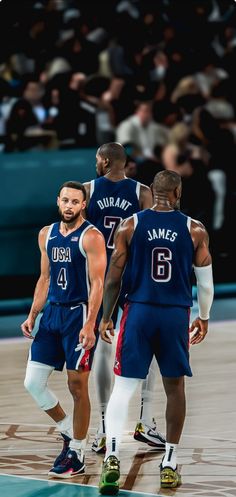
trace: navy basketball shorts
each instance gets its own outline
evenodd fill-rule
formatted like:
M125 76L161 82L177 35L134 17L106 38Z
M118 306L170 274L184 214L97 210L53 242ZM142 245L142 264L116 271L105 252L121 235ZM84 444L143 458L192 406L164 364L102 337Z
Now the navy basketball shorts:
M162 377L171 377L192 376L192 373L189 362L189 321L190 313L188 308L181 307L153 305L129 302L125 304L120 326L119 334L117 344L114 371L116 375L127 377L145 379L147 375L153 357L155 355Z
M68 370L75 370L90 371L92 366L93 358L96 345L91 349L86 351L82 350L74 351L79 341L79 333L85 322L87 314L87 304L74 304L69 307L57 305L53 305L49 303L46 307L41 318L38 331L32 343L29 356L30 360L46 364L53 367L57 370L62 371L65 363ZM97 333L96 331L96 344L97 342Z

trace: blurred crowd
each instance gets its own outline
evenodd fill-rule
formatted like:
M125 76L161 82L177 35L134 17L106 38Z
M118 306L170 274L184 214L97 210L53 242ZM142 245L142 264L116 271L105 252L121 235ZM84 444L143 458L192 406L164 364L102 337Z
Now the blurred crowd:
M184 187L182 210L205 223L222 258L226 257L230 248L231 215L236 212L236 93L236 2L231 0L105 0L98 2L79 0L23 0L14 4L4 1L0 3L1 49L0 72L0 148L3 153L28 150L75 149L98 146L109 141L117 141L125 145L128 155L126 174L150 186L156 172L164 168L176 170L182 175Z

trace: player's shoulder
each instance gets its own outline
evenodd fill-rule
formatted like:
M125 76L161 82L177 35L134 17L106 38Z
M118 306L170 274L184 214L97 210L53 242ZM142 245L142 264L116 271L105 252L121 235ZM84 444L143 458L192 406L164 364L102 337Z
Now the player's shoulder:
M191 218L191 227L190 232L193 239L193 236L196 241L197 239L199 243L200 242L208 240L209 238L208 232L205 226L201 221Z
M86 181L88 182L84 182L83 185L87 193L91 192L90 191L91 185L91 181Z
M39 232L39 237L41 237L42 238L47 236L50 228L51 228L52 225L47 225L43 227L42 227Z
M91 248L98 247L100 251L104 249L105 252L105 240L104 236L101 231L91 224L92 225L88 226L83 238L83 247L85 251L86 252L90 250Z
M206 231L206 228L203 223L199 220L192 218L191 219L191 228L197 230L202 231Z
M141 191L146 192L151 192L151 190L150 186L147 185L143 183L139 182Z
M102 233L97 227L90 223L89 223L86 228L87 228L85 233L84 236L85 239L89 239L90 241L95 240L100 238L104 239L104 237Z

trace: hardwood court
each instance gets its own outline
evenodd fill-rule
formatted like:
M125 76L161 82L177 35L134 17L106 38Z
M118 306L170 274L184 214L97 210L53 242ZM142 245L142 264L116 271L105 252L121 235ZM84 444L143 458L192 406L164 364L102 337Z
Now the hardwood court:
M199 495L206 497L220 496L229 497L236 496L236 436L235 425L236 403L235 387L236 367L235 351L236 347L236 321L211 322L208 336L202 344L191 348L191 363L194 377L186 379L187 415L178 455L183 482L182 486L176 490L159 490L159 466L162 455L144 444L134 441L132 435L139 413L139 392L136 393L130 405L129 416L123 440L121 454L121 478L122 494L134 497L138 491L143 495L149 493L161 496L193 497ZM91 451L91 446L99 418L92 374L90 380L92 411L86 458L86 474L62 483L54 479L47 483L47 473L55 457L61 449L61 443L50 419L40 411L23 386L26 360L30 341L23 339L1 340L0 356L1 370L1 408L0 483L6 497L16 497L36 495L45 496L58 494L65 497L78 495L78 488L82 497L94 497L98 495L97 487L101 468L102 458ZM65 373L55 372L50 381L51 388L56 392L65 410L71 412L72 404L67 388ZM159 374L157 369L157 385L153 411L158 423L159 431L165 432L164 412L165 408L165 399ZM13 478L5 475L10 475L24 479Z

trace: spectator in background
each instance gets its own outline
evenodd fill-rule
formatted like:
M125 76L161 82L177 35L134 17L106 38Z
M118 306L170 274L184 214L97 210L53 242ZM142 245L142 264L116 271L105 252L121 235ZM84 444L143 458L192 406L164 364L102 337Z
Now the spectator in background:
M208 177L208 172L204 164L199 160L195 160L191 158L191 154L186 148L185 152L180 153L179 147L175 144L170 144L163 148L161 158L164 169L174 171L181 175L182 181L182 186L181 209L185 214L198 219L204 224L211 233L212 231L214 194L211 182ZM199 203L199 191L201 191L201 200Z
M7 134L6 147L7 152L15 150L21 151L37 147L47 148L56 147L57 143L54 144L55 132L43 128L46 122L47 114L46 109L43 103L44 88L40 82L32 77L28 77L26 81L22 94L22 98L16 101L11 110L6 125Z
M137 157L152 157L154 152L155 145L164 145L168 139L168 130L163 126L154 121L152 113L152 106L151 102L139 102L133 115L132 115L120 123L119 124L116 129L116 140L124 145L124 144L128 143L132 144Z

